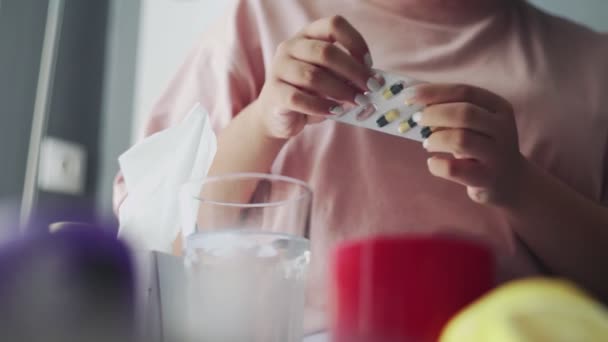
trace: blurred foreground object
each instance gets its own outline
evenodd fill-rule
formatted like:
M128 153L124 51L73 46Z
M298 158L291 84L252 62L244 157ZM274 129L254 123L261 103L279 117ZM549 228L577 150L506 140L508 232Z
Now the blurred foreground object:
M539 342L543 341L562 342L576 341L599 342L608 340L608 310L572 284L566 281L540 278L533 278L511 282L493 291L471 305L452 319L445 327L440 342L458 342L462 341L477 342Z
M432 236L383 236L344 242L336 248L333 255L331 276L332 302L331 319L332 341L337 342L435 342L446 322L457 312L484 294L494 286L495 272L494 256L487 247L482 244L464 239Z
M58 341L133 341L134 301L133 269L128 249L111 234L89 226L72 225L53 234L34 235L11 241L0 246L0 318L0 340L5 341L51 342Z

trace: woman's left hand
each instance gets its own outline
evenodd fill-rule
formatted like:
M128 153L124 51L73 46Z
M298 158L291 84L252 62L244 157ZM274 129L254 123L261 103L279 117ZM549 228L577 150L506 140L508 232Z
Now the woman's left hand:
M429 170L434 175L466 186L469 197L475 202L496 205L506 205L516 197L520 190L521 179L527 161L519 151L518 135L511 104L500 96L481 88L465 85L441 84L425 84L416 87L415 95L409 102L426 106L425 110L415 116L419 125L430 127L434 131L422 144L428 152L444 154L435 155L428 159Z

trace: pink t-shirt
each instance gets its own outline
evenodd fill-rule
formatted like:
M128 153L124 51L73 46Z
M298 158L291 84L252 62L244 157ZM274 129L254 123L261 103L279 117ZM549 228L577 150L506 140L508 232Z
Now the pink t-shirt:
M510 9L489 16L473 24L448 26L415 21L362 0L241 0L236 1L216 30L205 34L152 112L146 128L147 135L179 122L196 101L202 103L211 113L214 128L219 131L242 109L257 97L262 87L277 45L316 19L336 14L344 16L360 31L369 44L376 67L432 82L458 82L484 87L508 99L514 105L521 149L524 155L590 199L607 203L608 83L608 37L562 19L550 16L523 2L515 1ZM419 143L330 121L307 128L284 147L273 165L273 172L305 180L312 186L315 196L311 225L311 238L313 242L313 272L308 307L323 311L326 304L323 273L330 247L343 239L375 232L462 232L486 241L493 247L498 258L500 281L540 272L540 266L503 217L491 209L472 202L467 196L464 187L432 176L425 165L428 154ZM115 205L124 197L124 185L118 175L115 191Z

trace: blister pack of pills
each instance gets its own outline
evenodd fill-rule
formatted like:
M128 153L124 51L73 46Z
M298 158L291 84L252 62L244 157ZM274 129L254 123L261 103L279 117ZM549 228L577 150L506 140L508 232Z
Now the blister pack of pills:
M423 106L407 104L407 100L411 98L414 94L411 87L415 85L425 83L420 81L404 76L377 70L377 74L384 79L384 83L382 87L379 91L366 93L366 103L361 103L354 107L348 108L342 114L331 116L332 120L389 134L418 141L423 141L421 129L412 118L413 114L423 109Z

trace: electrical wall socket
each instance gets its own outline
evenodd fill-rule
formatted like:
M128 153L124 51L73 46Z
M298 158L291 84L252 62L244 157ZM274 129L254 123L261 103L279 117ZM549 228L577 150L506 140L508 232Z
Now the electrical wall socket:
M84 191L86 175L86 166L87 152L83 145L51 137L45 137L42 141L41 146L39 163L38 184L39 189L50 192L74 195L81 195Z

